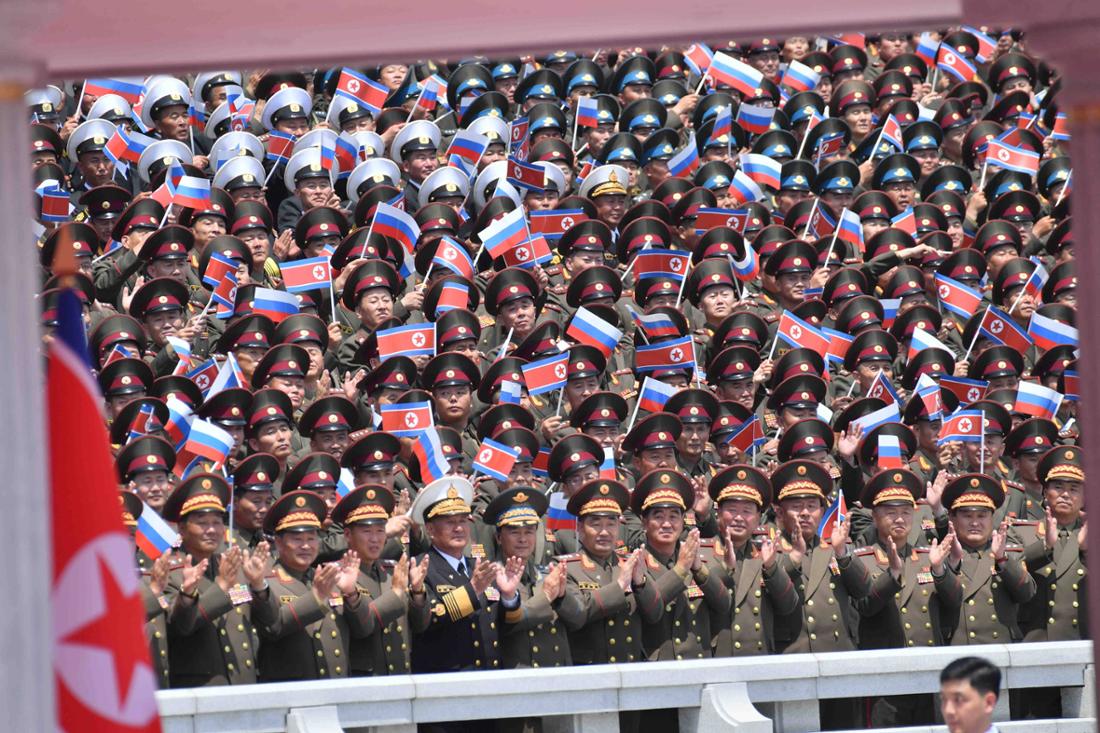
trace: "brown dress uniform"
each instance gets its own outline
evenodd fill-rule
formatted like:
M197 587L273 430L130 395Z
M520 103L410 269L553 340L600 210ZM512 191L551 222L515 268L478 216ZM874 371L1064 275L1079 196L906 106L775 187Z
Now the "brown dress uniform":
M952 645L1019 642L1023 637L1017 622L1019 604L1027 602L1035 595L1036 583L1027 572L1021 559L1022 547L1007 547L1006 559L999 563L995 562L989 544L981 548L964 548L964 555L957 575L951 575L952 582L959 584L962 603L951 641Z
M168 613L168 637L172 687L255 683L257 639L251 618L252 595L246 583L237 583L226 592L214 581L217 576L217 558L212 558L209 567L197 586L197 599L185 598L180 590L182 583L182 566L171 571L169 578L169 589L176 598Z
M1084 555L1077 539L1081 524L1079 520L1071 526L1059 526L1056 544L1051 550L1047 548L1043 538L1046 519L1034 525L1034 537L1028 538L1024 532L1025 528L1017 528L1028 542L1024 550L1023 559L1036 585L1036 595L1020 608L1020 620L1025 641L1062 641L1088 638L1087 625L1087 571Z
M725 546L720 539L703 541L704 560L711 572L718 575L731 593L731 604L723 615L711 609L712 650L715 657L761 655L775 652L772 627L776 616L794 613L798 608L799 600L790 577L777 563L770 571L764 569L758 550L748 542L735 550L737 563L731 574L725 563Z
M519 587L521 603L518 609L505 612L501 638L502 666L506 668L529 667L551 667L570 666L572 662L567 630L558 613L565 596L550 602L543 593L540 575L533 563L528 562Z
M392 590L392 572L393 562L379 560L360 570L357 585L363 603L367 604L374 619L373 632L364 637L351 639L349 652L352 676L407 674L410 668L410 653L411 647L409 614L425 615L428 607L410 604L408 596L400 596Z
M152 664L157 678L158 684L161 688L168 688L170 683L169 674L168 639L166 620L167 602L163 595L159 596L153 593L150 587L150 573L142 572L141 592L145 614L146 622L144 628L149 645Z
M664 612L656 624L643 624L643 646L648 658L654 661L662 660L703 658L711 656L711 630L710 621L712 614L722 617L728 616L731 603L730 593L717 573L713 573L705 563L696 571L679 572L675 566L676 557L661 558L647 545L647 584L652 584L664 606Z

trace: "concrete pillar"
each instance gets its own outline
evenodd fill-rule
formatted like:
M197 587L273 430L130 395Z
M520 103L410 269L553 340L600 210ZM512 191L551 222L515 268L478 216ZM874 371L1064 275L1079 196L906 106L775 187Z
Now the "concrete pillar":
M43 414L43 366L36 295L41 283L31 228L32 219L29 156L28 115L23 100L24 91L38 81L37 68L24 60L17 60L18 47L6 37L21 30L14 22L0 31L0 136L0 212L3 265L0 269L0 411L0 443L4 448L0 453L0 500L5 508L0 514L0 534L12 550L7 565L11 587L20 589L0 606L0 627L10 631L0 635L0 657L9 671L0 698L5 730L54 730L55 707L51 655L52 642L49 615L51 548L48 531L49 505ZM0 12L0 26L5 25L6 12Z
M700 708L681 709L680 726L681 731L689 731L693 730L697 733L719 733L725 731L736 731L740 733L772 733L772 721L761 714L753 705L748 695L746 682L707 685L702 691ZM692 721L694 725L684 725ZM693 721L685 720L690 717Z
M287 715L287 733L344 733L344 729L340 726L337 706L319 706L306 708L292 708Z

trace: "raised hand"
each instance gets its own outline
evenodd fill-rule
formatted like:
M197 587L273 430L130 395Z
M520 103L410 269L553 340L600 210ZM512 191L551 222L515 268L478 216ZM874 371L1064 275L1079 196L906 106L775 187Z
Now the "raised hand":
M648 552L643 548L638 548L635 552L637 558L633 567L631 581L633 585L639 585L644 581L648 556Z
M620 571L619 577L616 580L622 590L626 592L630 589L635 567L637 566L640 550L634 551L619 563Z
M479 595L483 594L492 583L496 575L496 570L490 563L479 561L473 571L470 581L476 593Z
M712 501L709 495L707 484L699 477L691 479L692 486L694 494L694 500L692 508L698 521L702 522L711 509Z
M686 572L694 566L698 559L700 543L698 529L693 529L688 534L685 540L681 543L675 565L681 573Z
M727 528L724 538L724 549L723 560L729 573L732 575L737 565L737 557L733 529Z
M1008 526L1006 522L1002 522L993 534L991 545L991 550L995 561L1000 561L1004 559L1006 551Z
M261 541L252 552L245 552L242 567L242 571L250 586L254 590L261 590L263 585L265 576L270 558L270 547L267 541Z
M400 537L413 526L412 519L403 513L399 514L395 512L395 515L389 518L386 522L386 536L390 539Z
M429 559L426 554L419 563L410 562L409 575L409 589L410 593L419 594L424 591L424 583L428 570L428 565Z
M226 552L222 554L219 561L218 574L215 582L223 592L228 592L236 583L242 567L243 562L243 558L241 550L239 546L233 545Z
M321 605L325 605L334 594L334 592L340 572L340 566L336 563L328 563L318 567L314 573L313 580L312 591L316 599Z
M955 541L955 537L953 532L949 532L944 538L942 542L936 539L932 540L929 553L929 559L932 570L937 574L942 573L944 561L951 555Z
M862 427L854 422L851 422L846 428L839 438L836 444L837 453L844 459L849 460L854 456L857 450L863 434Z
M831 546L835 555L838 559L847 556L848 552L847 544L850 532L850 527L849 518L846 516L833 524L830 542Z
M792 538L791 540L792 550L788 553L793 564L799 565L807 552L807 546L806 541L797 525L791 534Z
M778 551L776 544L772 539L765 537L761 543L760 552L762 563L764 568L770 570L774 567L777 561Z
M564 593L566 582L565 565L562 563L554 563L550 568L549 572L543 581L542 588L542 592L549 602L553 602Z
M930 507L937 516L943 512L942 500L943 493L949 479L948 473L942 470L938 472L935 480L931 482L926 482L926 499Z
M950 538L951 541L950 556L953 566L958 566L962 561L964 553L961 543L958 539L957 534L952 523L945 541Z
M342 595L347 596L354 594L357 590L357 583L360 567L360 558L354 550L348 550L341 559L339 565L339 570L337 574L336 585Z
M163 553L154 562L150 574L149 586L154 595L159 596L163 594L166 588L171 560L168 553Z
M510 556L505 564L494 563L495 575L495 583L503 599L511 599L516 595L526 563L524 559L517 556Z
M404 552L396 562L393 568L391 580L391 589L399 595L407 594L409 582L409 558Z
M900 557L896 543L892 538L887 538L887 554L891 573L899 580L903 570L903 559Z
M1050 506L1045 508L1046 519L1044 526L1044 544L1047 550L1053 550L1057 544L1058 532L1057 523L1053 515Z
M208 559L204 559L197 564L192 565L192 558L189 554L185 556L186 562L182 569L182 575L181 592L186 596L192 596L205 573L209 563Z

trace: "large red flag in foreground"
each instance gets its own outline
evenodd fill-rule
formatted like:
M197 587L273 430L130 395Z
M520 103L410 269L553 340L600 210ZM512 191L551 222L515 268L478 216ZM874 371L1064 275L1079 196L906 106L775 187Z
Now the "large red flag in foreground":
M46 391L53 548L51 603L54 671L57 689L58 730L86 733L161 730L155 700L156 681L143 632L144 615L132 541L123 526L117 487L102 410L102 397L90 371L80 305L73 290L65 288L58 301L58 330L49 350Z

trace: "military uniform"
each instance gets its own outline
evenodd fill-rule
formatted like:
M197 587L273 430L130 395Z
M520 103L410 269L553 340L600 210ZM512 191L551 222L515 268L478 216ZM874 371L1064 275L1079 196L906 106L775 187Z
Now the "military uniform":
M503 668L534 667L554 667L569 666L573 664L567 630L559 613L564 598L548 600L542 590L543 575L532 562L527 562L520 585L520 607L504 613L504 623L501 630L501 660Z

